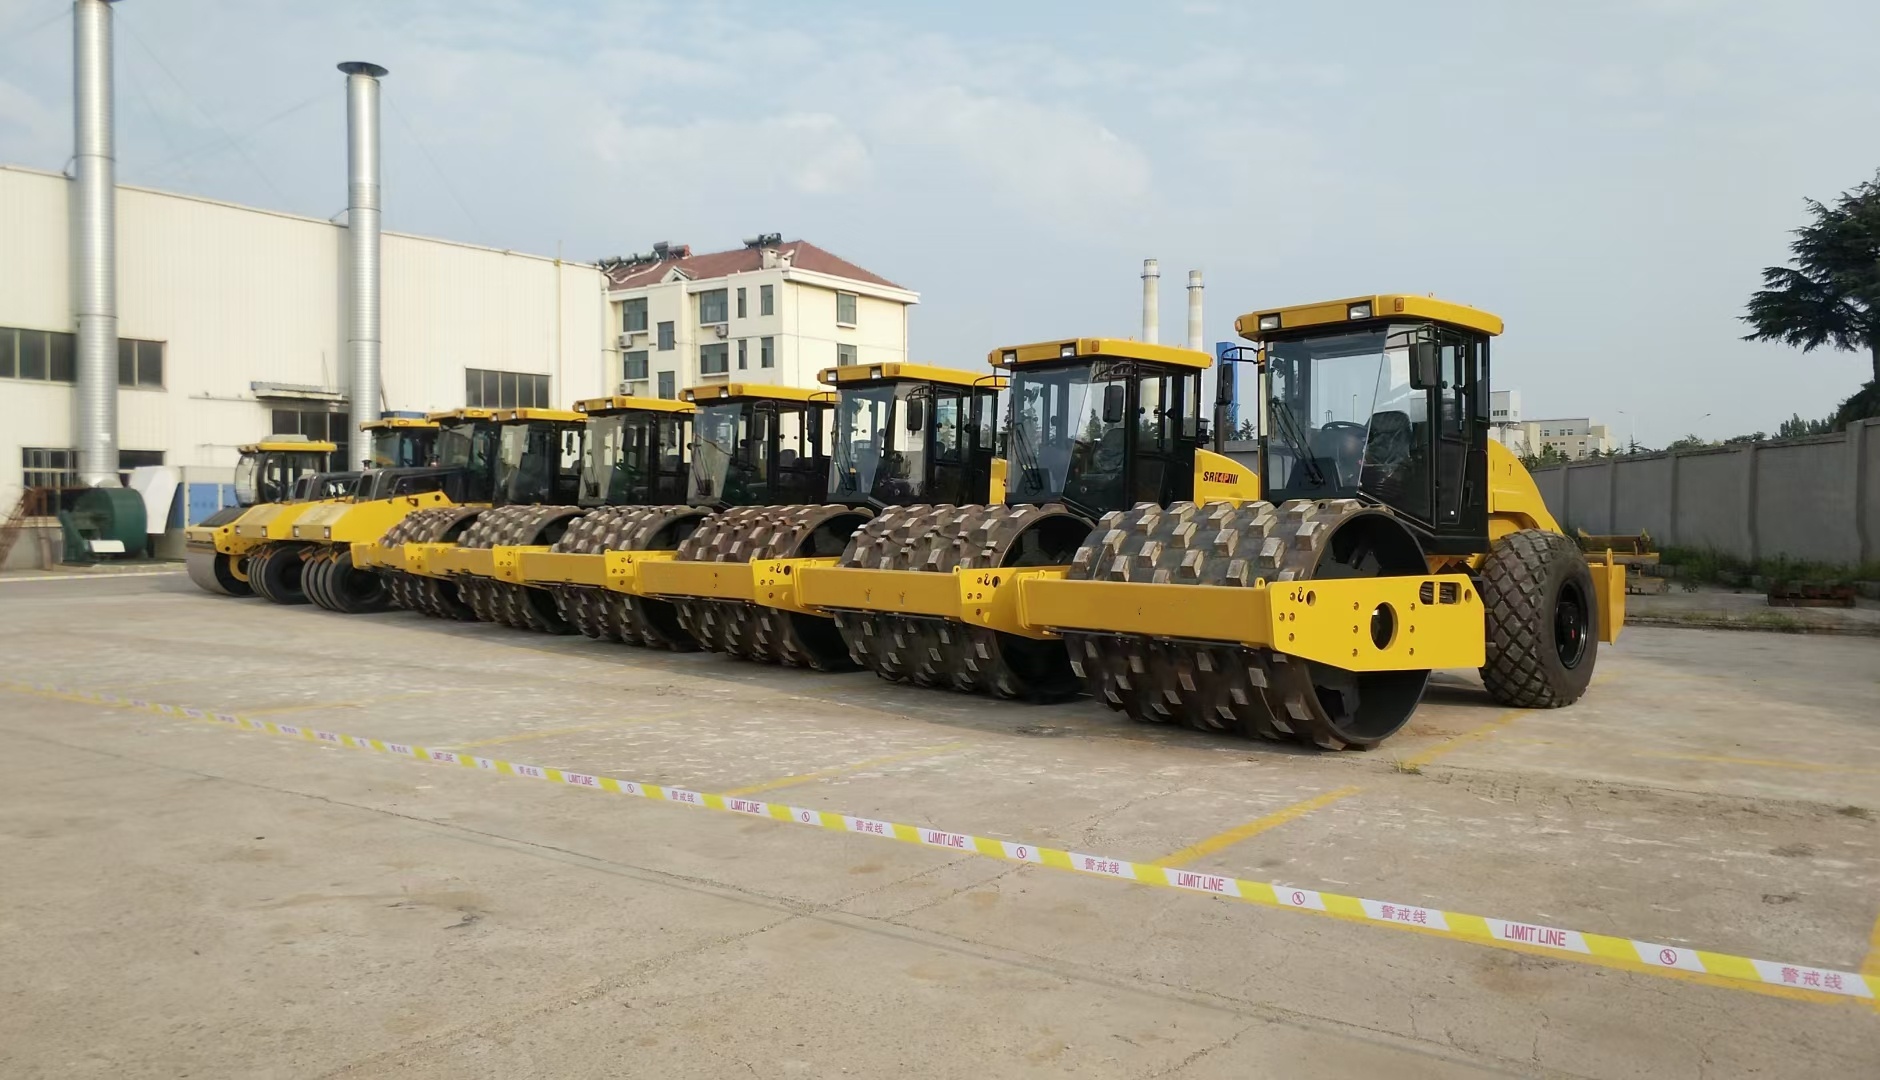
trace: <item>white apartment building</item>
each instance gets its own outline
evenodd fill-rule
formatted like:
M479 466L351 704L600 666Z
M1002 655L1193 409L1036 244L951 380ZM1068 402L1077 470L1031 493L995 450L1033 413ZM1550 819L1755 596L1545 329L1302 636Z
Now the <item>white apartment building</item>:
M908 311L919 295L803 240L785 242L774 232L749 240L739 249L695 255L687 245L657 244L650 254L603 261L617 334L618 384L624 393L673 398L685 387L735 381L812 387L820 369L840 364L901 362L908 359Z
M1560 418L1522 421L1518 426L1521 430L1521 439L1528 452L1537 454L1549 447L1557 449L1569 459L1575 460L1609 452L1612 446L1606 425L1593 423L1589 418Z
M1525 429L1522 422L1520 392L1516 390L1491 391L1491 434L1496 440L1515 453L1521 454L1526 452Z

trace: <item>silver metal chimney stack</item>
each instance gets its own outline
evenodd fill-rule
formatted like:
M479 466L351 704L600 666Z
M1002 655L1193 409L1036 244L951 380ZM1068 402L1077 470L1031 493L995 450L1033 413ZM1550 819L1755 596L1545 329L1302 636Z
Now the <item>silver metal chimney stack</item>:
M1191 270L1188 275L1187 294L1188 298L1187 347L1192 350L1205 351L1203 320L1203 273L1199 270Z
M75 0L73 7L75 135L73 222L76 248L74 301L77 315L77 379L78 467L81 484L93 487L119 487L117 431L117 362L118 340L115 269L115 183L112 15L108 0Z
M1143 296L1142 331L1142 341L1150 344L1159 343L1159 264L1155 258L1144 259L1142 274Z
M337 65L347 76L348 144L348 214L350 299L348 341L351 372L348 444L352 460L337 467L350 468L368 458L360 425L379 418L381 393L380 148L379 78L387 74L387 69L367 62L347 62Z

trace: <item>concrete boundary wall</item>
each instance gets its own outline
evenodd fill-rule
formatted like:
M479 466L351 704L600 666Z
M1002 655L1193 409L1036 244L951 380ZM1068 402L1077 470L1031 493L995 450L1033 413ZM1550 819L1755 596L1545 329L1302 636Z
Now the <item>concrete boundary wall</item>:
M1853 423L1845 432L1777 442L1751 443L1583 462L1537 469L1533 475L1551 512L1568 528L1594 533L1649 533L1660 547L1705 548L1748 561L1776 556L1845 565L1880 560L1880 418Z

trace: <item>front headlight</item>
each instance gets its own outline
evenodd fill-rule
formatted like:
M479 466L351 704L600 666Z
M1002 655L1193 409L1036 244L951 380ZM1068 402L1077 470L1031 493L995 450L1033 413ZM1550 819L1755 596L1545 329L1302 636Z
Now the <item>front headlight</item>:
M1372 317L1372 305L1369 301L1348 305L1348 320L1360 320Z
M1077 348L1075 343L1065 343L1060 348L1060 357L1067 358L1075 357L1077 354Z
M1281 329L1281 318L1279 314L1261 315L1258 321L1258 329L1264 331Z

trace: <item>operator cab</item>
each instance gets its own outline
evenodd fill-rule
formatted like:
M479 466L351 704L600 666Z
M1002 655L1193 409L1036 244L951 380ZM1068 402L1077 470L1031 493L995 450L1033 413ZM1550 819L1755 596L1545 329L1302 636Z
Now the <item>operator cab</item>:
M1277 504L1293 499L1355 498L1395 510L1419 533L1426 553L1468 554L1487 550L1487 445L1490 422L1489 343L1503 329L1499 317L1424 296L1378 295L1248 314L1235 321L1238 333L1261 346L1260 449L1266 499Z
M433 458L439 427L437 422L427 419L401 416L383 418L361 424L361 430L367 433L370 443L369 456L361 463L368 469L414 468L427 466Z
M494 502L498 505L574 505L579 497L585 423L579 412L540 408L517 408L496 411L494 418L500 430L494 469Z
M322 472L327 466L329 458L338 448L333 442L308 440L303 436L277 435L258 443L239 447L240 456L234 475L237 502L242 506L289 501L293 497L297 484L303 477Z
M686 501L692 415L696 408L689 402L633 396L618 395L576 402L575 412L586 417L585 446L580 475L579 506L655 505L681 503Z
M683 389L681 399L695 404L690 503L697 506L786 505L818 503L826 494L831 459L827 448L828 418L836 397L833 393L790 387L732 383Z
M1005 380L957 369L909 363L840 366L819 371L818 381L836 388L834 446L828 476L827 496L832 503L875 506L984 502L990 481L998 393Z
M1007 421L1009 470L1006 500L1010 505L1064 503L1091 519L1144 502L1168 503L1192 497L1195 449L1207 438L1201 418L1201 374L1213 362L1207 354L1182 348L1111 339L1078 339L1005 348L990 355L992 365L1011 370Z

